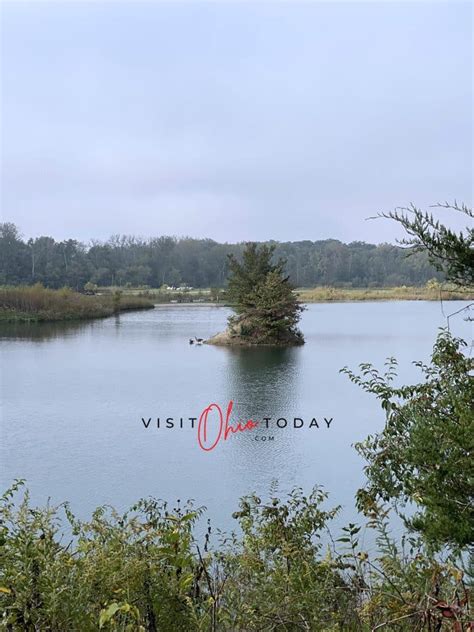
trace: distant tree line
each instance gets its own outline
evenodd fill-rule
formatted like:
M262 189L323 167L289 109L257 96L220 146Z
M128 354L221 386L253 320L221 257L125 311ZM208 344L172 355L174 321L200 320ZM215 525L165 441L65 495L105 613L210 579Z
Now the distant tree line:
M228 254L241 259L245 244L218 243L210 239L179 238L164 236L145 239L133 236L115 235L105 242L93 240L88 244L72 239L57 241L48 235L26 240L13 223L2 223L0 227L0 283L9 285L41 283L48 287L56 288L67 286L80 290L88 282L103 286L141 286L160 287L164 284L176 286L186 284L195 287L223 287L226 283L229 263ZM328 285L338 287L366 287L412 285L422 285L432 278L443 279L443 273L435 269L430 263L426 252L416 252L409 256L405 248L388 244L375 245L357 241L347 244L334 239L316 241L281 242L266 242L275 246L274 259L286 259L286 271L292 284L298 287L312 287L318 285Z

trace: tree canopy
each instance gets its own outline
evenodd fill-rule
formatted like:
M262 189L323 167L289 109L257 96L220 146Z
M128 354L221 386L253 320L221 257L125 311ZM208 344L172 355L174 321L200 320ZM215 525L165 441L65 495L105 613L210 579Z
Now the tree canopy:
M253 344L303 344L303 335L297 328L302 309L294 293L288 277L284 272L285 262L281 259L272 264L275 245L258 247L256 243L249 243L244 250L241 263L234 255L229 255L230 274L228 284L228 298L239 316L230 318L231 329L238 332L239 337Z
M74 239L56 240L48 235L24 240L15 224L0 224L0 284L12 285L41 283L47 287L58 288L65 286L81 290L87 282L102 286L148 286L156 288L165 284L177 286L182 283L195 287L224 287L229 271L228 253L241 258L246 244L222 244L209 239L178 238L167 236L145 238L123 235L114 235L104 242L93 240L87 244ZM360 242L346 244L334 239L261 244L267 247L274 247L273 263L281 258L285 260L285 273L289 276L291 283L298 287L330 286L339 287L370 287L412 285L423 285L432 278L442 280L445 276L429 263L427 253L418 252L409 257L403 247L387 244L376 245Z
M228 255L230 277L228 279L228 286L227 293L229 300L233 302L237 311L241 312L251 307L255 307L256 297L255 291L266 281L268 275L273 272L281 276L283 272L285 262L281 259L276 263L272 263L272 259L275 251L275 245L261 245L259 248L256 242L250 242L243 251L241 263L233 253Z
M452 282L462 286L474 286L474 280L474 213L467 205L455 203L436 204L434 208L453 210L467 217L470 223L463 232L458 233L435 218L431 212L426 212L418 208L413 204L408 207L381 214L381 217L393 219L402 225L410 237L403 239L400 243L410 247L416 252L426 252L430 261L439 271L443 271L448 279Z

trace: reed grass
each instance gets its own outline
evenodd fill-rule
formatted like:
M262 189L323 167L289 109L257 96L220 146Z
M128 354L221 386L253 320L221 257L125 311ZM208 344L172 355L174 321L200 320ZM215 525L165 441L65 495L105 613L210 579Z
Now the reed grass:
M296 290L299 298L303 303L330 302L345 302L391 300L474 300L474 290L466 288L432 283L420 287L406 286L382 288L340 288L328 287L302 288Z
M45 288L39 284L33 286L6 287L0 288L0 321L17 322L77 320L106 317L127 310L153 308L153 302L145 297L118 294L85 296L68 288L56 290Z

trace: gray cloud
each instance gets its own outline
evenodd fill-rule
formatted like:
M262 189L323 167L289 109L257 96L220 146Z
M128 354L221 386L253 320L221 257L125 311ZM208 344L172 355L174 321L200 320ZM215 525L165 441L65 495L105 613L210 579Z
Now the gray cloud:
M110 233L184 234L230 240L275 238L281 240L337 238L345 240L392 241L397 234L390 222L364 222L365 217L413 200L421 205L453 198L472 202L472 28L470 3L301 3L181 4L151 3L3 3L3 50L2 135L2 209L4 218L17 223L25 234L106 238Z

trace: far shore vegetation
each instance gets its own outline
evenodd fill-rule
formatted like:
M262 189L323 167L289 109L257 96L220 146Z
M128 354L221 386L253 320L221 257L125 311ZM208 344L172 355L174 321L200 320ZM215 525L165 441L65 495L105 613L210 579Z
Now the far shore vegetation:
M32 285L39 282L48 287L57 289L66 286L79 291L89 282L101 287L137 288L146 287L157 289L163 287L224 288L229 272L229 254L241 260L246 243L219 243L211 239L178 238L169 236L142 238L131 235L116 235L103 242L96 240L86 243L71 238L60 241L46 235L27 239L22 236L18 227L10 223L0 223L0 285ZM293 287L352 287L357 288L413 286L422 286L431 279L444 280L445 276L430 260L426 251L414 252L412 245L372 244L358 241L347 244L335 239L318 239L316 234L313 241L278 242L270 241L259 244L274 247L274 261L286 260L285 271Z
M141 296L123 295L119 290L105 295L87 295L79 293L67 288L56 290L46 288L38 284L33 286L6 287L0 288L0 322L28 322L78 320L107 317L128 310L153 308L153 302L148 298Z
M417 300L474 300L474 291L468 287L463 288L453 284L440 282L435 279L430 279L426 284L417 286L369 287L333 286L298 287L294 291L301 303L310 303L342 301ZM154 288L147 286L132 287L108 286L100 287L95 286L95 292L101 294L112 294L117 291L121 291L124 296L139 296L148 298L155 304L201 304L211 303L215 304L231 305L232 301L228 295L225 288L194 288L190 289L186 286Z
M227 280L234 267L243 261L246 244L221 244L209 239L178 238L163 236L146 239L115 235L105 242L94 241L85 244L73 239L58 241L48 235L25 240L14 223L0 223L0 321L45 321L72 320L103 317L131 309L151 308L154 304L213 303L239 308ZM446 248L455 248L459 261L472 267L472 233L459 237L414 206L384 215L402 224L410 238L398 245L353 242L348 245L333 239L292 242L269 242L258 244L258 248L272 252L271 265L278 267L280 261L285 262L280 271L293 291L294 298L288 294L287 299L301 304L317 302L399 300L474 300L472 284L464 282L453 262L440 261L433 253L446 254ZM445 206L472 219L472 210L454 204Z
M470 288L465 288L447 283L441 283L434 278L422 286L373 287L369 288L326 287L306 288L298 288L296 292L300 300L304 303L333 302L378 301L391 300L418 300L422 301L451 300L474 300L474 291Z
M166 287L155 289L144 287L98 287L92 284L86 284L86 290L77 292L69 288L54 289L44 288L40 283L33 286L0 286L0 322L30 322L72 320L79 320L106 317L124 311L151 308L155 305L204 305L208 304L232 306L232 302L224 289L216 288L186 289L178 287L174 289ZM416 300L425 301L448 300L474 300L474 290L447 283L441 283L434 279L421 286L379 287L365 288L333 287L297 288L293 292L302 304L339 302Z

